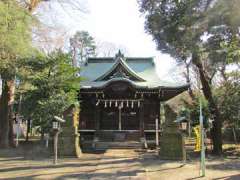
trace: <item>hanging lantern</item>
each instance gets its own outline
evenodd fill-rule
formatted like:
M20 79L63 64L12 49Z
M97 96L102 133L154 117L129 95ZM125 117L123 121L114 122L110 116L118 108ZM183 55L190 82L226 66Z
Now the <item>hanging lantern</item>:
M112 101L110 99L109 106L110 107L111 107Z
M107 105L107 102L105 101L104 106L106 109Z
M129 101L127 99L127 107L129 107Z
M131 107L133 108L134 106L134 102L132 101Z
M123 100L121 103L121 108L123 108Z
M118 105L117 101L115 101L115 107L119 106Z
M138 107L140 107L140 101L138 101Z

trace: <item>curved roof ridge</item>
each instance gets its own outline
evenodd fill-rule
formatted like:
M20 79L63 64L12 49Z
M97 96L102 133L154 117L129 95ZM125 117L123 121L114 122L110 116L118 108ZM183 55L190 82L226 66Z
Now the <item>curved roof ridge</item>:
M124 58L119 57L118 56L116 61L111 68L102 75L95 80L93 81L100 81L104 79L106 77L112 72L114 71L119 64L121 64L128 73L140 81L147 81L141 77L130 67L129 66L123 59Z

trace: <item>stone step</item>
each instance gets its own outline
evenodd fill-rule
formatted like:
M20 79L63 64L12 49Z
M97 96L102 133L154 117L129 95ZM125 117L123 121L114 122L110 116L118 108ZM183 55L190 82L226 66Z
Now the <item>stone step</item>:
M100 141L112 142L129 141L138 141L140 138L140 136L139 132L133 132L135 131L131 132L132 131L128 132L121 131L119 132L104 131L100 131L95 133L95 137Z
M137 149L142 148L142 143L141 143L137 141L129 141L121 142L123 141L116 142L118 141L112 142L108 142L100 141L95 143L95 148L98 149L102 149L100 150L105 149Z

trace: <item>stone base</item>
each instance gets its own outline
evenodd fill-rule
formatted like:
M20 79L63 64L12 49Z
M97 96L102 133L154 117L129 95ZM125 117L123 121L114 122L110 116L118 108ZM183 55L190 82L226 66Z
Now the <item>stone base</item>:
M160 148L159 155L161 159L170 160L185 160L186 158L186 151L184 145L184 140L183 135L179 132L165 132L161 138L160 144Z
M59 156L69 156L80 157L82 152L81 153L81 149L79 145L79 135L77 131L78 130L73 127L63 127L62 131L59 136L59 141L58 148Z

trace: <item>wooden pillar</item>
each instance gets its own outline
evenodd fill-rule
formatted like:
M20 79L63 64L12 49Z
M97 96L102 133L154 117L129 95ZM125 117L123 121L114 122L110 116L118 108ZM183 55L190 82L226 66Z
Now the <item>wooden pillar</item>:
M156 149L158 149L159 145L159 131L158 133L159 127L159 121L157 117L155 120L155 124L156 128L155 126L156 134Z
M122 130L122 125L121 112L122 107L120 106L118 107L119 111L119 117L118 130L122 131L120 130Z
M94 137L92 145L93 148L96 148L97 145L96 145L99 140L98 137L98 132L100 128L100 106L98 105L99 106L95 106L95 113L94 111L95 115L94 117L95 121L95 130Z
M100 106L99 105L95 107L95 117L94 115L95 121L95 129L97 132L100 128Z
M147 143L144 132L144 104L145 103L141 102L139 112L140 128L139 127L140 133L140 140L143 145L144 148L147 148Z
M159 122L159 127L161 124L161 101L158 101L157 104L157 109Z
M159 117L160 121L160 125L162 125L165 121L165 113L164 106L164 102L161 102L161 100L159 106L160 114L159 112L160 119Z
M139 117L140 125L139 123L140 127L139 128L140 132L140 136L141 138L144 137L144 107L143 103L141 103L139 111Z

